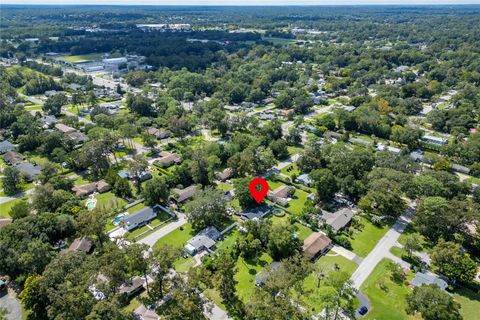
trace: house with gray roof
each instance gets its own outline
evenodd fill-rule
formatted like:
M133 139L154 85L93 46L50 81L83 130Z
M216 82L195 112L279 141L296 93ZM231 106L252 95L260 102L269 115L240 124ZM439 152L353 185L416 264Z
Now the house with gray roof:
M305 173L304 173L300 175L299 175L295 181L297 181L296 182L308 187L312 186L313 181L310 179L309 174Z
M16 165L15 168L22 174L26 181L32 181L42 172L42 168L40 166L36 165L27 162L23 162Z
M15 149L15 145L14 145L7 140L5 140L0 142L0 154L3 154L14 150Z
M180 189L176 188L172 189L172 194L171 198L178 203L181 203L191 198L195 194L196 190L196 187L197 186L193 185L186 188L182 189Z
M146 224L150 221L157 217L157 213L155 209L152 207L146 207L142 209L133 214L125 216L121 222L122 225L125 230L130 231L138 227L142 226Z
M263 285L270 279L271 275L281 267L281 262L273 261L266 270L264 270L257 274L255 278L255 285L257 286L261 286Z
M343 208L333 213L326 211L323 210L322 213L321 219L323 220L325 224L330 226L333 232L336 233L347 226L351 221L352 218L354 214L353 211L348 208Z
M216 243L222 234L214 227L211 226L206 228L199 232L196 236L189 240L185 247L185 251L192 255L192 256L205 250L210 251L214 251Z
M24 161L24 157L20 154L14 151L9 151L4 154L3 158L6 163L14 166Z
M445 291L448 286L447 282L439 277L438 275L431 273L426 273L418 272L417 274L416 272L414 279L412 280L412 284L416 287L420 286L425 285L435 284L436 285L441 289Z
M271 212L271 208L270 206L266 204L262 204L253 208L246 209L243 213L240 214L241 219L244 220L262 219L266 216Z

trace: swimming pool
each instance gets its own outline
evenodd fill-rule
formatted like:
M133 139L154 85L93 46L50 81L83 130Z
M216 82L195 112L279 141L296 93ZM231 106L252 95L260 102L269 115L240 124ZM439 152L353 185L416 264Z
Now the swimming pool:
M115 217L112 221L113 224L116 225L122 221L125 217L128 214L123 213L125 214L121 214Z
M88 201L87 199L86 206L88 210L93 210L95 208L96 204L96 199L89 199Z

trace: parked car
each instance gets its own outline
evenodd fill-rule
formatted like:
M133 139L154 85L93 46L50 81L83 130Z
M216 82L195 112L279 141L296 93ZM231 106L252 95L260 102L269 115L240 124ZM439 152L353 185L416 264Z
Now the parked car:
M363 306L359 307L357 311L358 311L359 314L363 316L364 315L368 312L368 308L366 306Z

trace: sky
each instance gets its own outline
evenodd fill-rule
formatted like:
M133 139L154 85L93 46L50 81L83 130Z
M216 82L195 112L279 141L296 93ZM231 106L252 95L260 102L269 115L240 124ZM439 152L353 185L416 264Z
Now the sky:
M111 5L363 5L382 4L380 5L391 4L409 5L420 4L480 4L480 0L391 0L304 0L139 0L51 0L0 0L0 4L40 4L71 5L77 4L86 5L92 4Z

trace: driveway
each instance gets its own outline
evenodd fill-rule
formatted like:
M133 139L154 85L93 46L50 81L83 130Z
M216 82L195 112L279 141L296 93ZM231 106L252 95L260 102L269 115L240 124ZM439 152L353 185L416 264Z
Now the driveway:
M157 241L168 234L179 228L187 223L187 220L184 214L178 214L178 220L168 224L149 235L137 241L139 243L147 244L148 246L152 248Z
M395 224L387 232L380 240L375 247L362 262L351 277L353 285L358 290L374 269L379 262L384 258L388 258L392 259L393 256L390 252L390 248L394 246L398 239L412 219L411 209L407 209L407 211L399 217Z
M0 293L0 308L5 308L7 311L7 315L6 319L9 320L17 320L22 319L22 308L19 302L14 297L10 295L4 290Z

